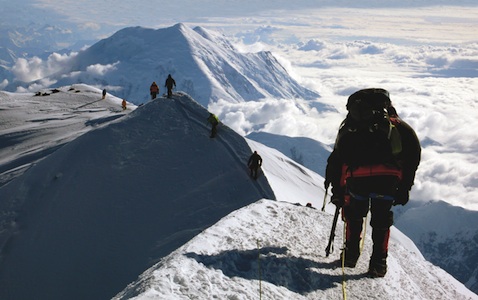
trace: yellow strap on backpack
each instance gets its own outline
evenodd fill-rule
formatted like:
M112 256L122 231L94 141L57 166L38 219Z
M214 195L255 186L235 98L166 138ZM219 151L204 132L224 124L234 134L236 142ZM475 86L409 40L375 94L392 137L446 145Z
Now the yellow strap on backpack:
M391 123L390 133L390 137L389 137L392 150L392 154L395 155L399 154L402 150L402 146L400 134L397 127L393 124Z

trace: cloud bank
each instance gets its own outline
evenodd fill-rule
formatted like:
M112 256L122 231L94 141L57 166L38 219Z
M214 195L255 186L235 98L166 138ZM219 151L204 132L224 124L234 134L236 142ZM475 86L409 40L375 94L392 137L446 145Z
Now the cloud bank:
M72 64L72 59L78 54L75 52L68 54L64 54L52 53L45 61L38 57L28 58L30 59L20 58L16 61L11 70L15 77L15 79L24 82L30 82L45 78L57 72L63 71L70 68L68 67Z
M321 101L337 110L321 112L314 109L314 103L301 103L294 100L269 99L253 103L216 103L209 108L219 112L226 123L242 133L259 130L292 136L306 136L333 145L340 122L346 115L345 105L348 96L360 88L381 87L389 90L393 102L402 118L415 128L423 146L423 156L411 197L416 200L441 200L470 209L478 210L478 135L476 131L478 127L478 79L474 73L470 74L467 70L478 62L478 43L443 46L410 46L366 41L336 42L313 40L288 49L275 49L291 62L288 66L298 81L322 95ZM464 60L471 64L461 64Z

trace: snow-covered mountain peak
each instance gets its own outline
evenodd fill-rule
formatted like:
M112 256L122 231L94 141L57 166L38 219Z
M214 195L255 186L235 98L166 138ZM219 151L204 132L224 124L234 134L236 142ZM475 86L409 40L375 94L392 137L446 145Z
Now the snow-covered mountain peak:
M161 92L164 92L164 81L170 73L176 81L176 89L188 93L205 107L211 102L220 99L232 102L238 102L261 99L269 97L293 99L316 99L320 96L315 92L301 86L291 77L270 52L248 53L244 54L237 51L225 37L218 33L199 27L192 29L180 23L167 28L153 29L138 27L125 28L91 46L87 49L79 52L61 71L45 78L42 82L51 82L58 86L66 86L79 82L100 87L105 87L117 96L137 104L143 103L149 100L149 87L153 81L160 83ZM8 85L6 90L14 90L18 82ZM25 87L33 88L34 83L24 83Z
M196 26L193 30L201 36L206 39L212 42L213 43L221 45L222 48L226 50L237 51L237 50L230 42L226 37L218 32L212 31L200 26Z

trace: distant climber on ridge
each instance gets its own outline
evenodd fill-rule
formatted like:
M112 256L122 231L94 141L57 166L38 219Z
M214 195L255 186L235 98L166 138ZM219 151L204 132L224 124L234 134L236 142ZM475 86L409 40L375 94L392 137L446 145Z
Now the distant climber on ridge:
M155 99L156 98L158 93L159 93L159 88L157 84L155 83L157 82L153 82L150 87L150 89L151 99Z
M208 119L207 117L207 122L211 124L212 126L210 137L213 138L216 136L217 132L217 125L219 124L219 120L217 116L212 113L210 113Z
M176 82L175 81L170 74L169 74L165 82L165 86L167 89L167 97L170 98L171 98L172 94L172 88L176 86Z
M254 178L255 179L257 179L258 174L258 170L259 168L262 164L262 160L261 156L256 152L258 151L254 151L254 152L250 157L248 161L248 166L250 170L250 176Z

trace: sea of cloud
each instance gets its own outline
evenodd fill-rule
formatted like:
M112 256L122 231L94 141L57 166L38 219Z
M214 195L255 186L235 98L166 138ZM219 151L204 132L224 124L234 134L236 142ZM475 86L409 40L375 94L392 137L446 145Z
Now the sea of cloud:
M276 49L278 56L293 63L283 65L304 85L321 93L320 102L335 107L336 111L317 111L313 104L275 99L269 99L253 103L217 103L209 108L219 110L227 123L239 130L246 132L259 125L261 130L284 135L311 137L327 144L333 144L339 124L346 114L345 104L348 96L359 88L380 87L387 89L401 117L415 129L423 147L422 160L411 196L417 200L441 200L470 209L478 210L478 135L476 131L478 124L478 80L474 66L478 61L478 42L456 45L402 45L364 41L335 42L311 41L303 47ZM471 62L459 67L458 60ZM455 76L462 73L462 77Z

